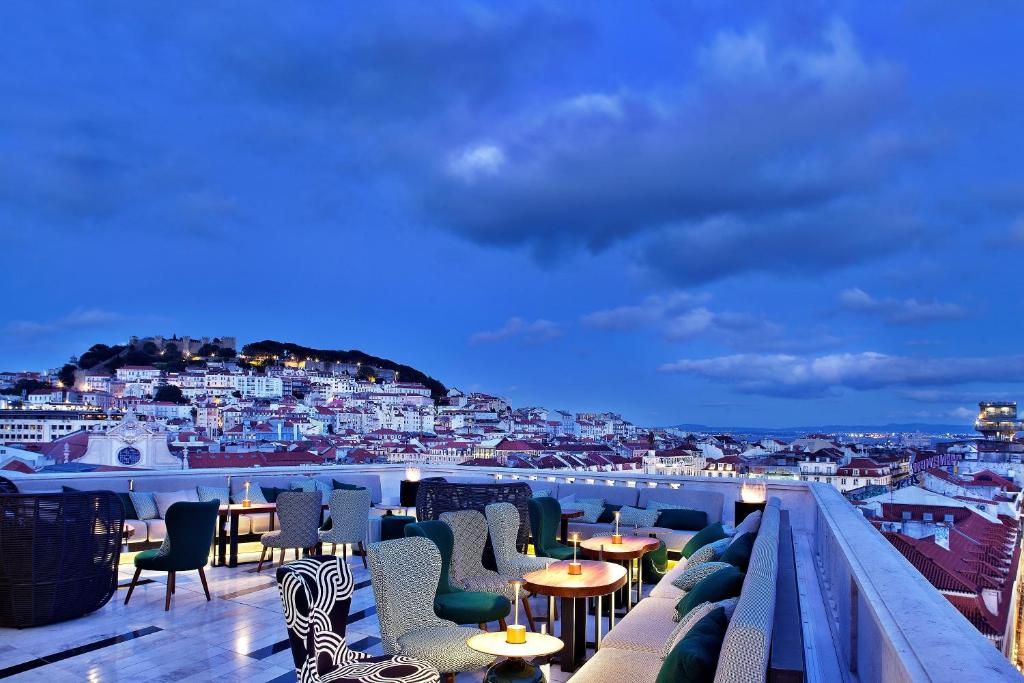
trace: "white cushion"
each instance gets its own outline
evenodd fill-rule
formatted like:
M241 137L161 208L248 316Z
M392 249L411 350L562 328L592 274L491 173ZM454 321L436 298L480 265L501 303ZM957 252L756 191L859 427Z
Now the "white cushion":
M759 528L762 515L762 511L758 510L749 514L734 528L733 539L739 538L742 534L750 532L756 534Z
M162 519L166 517L166 513L172 504L179 502L199 502L197 490L193 488L184 490L169 492L154 492L153 497L155 501L159 517Z

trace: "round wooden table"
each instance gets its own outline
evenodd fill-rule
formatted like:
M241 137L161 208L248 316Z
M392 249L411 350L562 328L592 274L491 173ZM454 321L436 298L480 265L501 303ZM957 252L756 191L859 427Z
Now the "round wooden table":
M561 524L560 529L561 543L566 545L568 537L568 521L583 516L583 510L571 508L563 508L561 511Z
M575 671L584 658L586 650L586 598L596 598L595 621L595 647L600 648L602 624L601 597L611 594L612 608L610 613L609 630L614 626L614 594L626 583L626 569L620 566L606 562L581 559L582 571L580 575L569 575L568 570L569 560L553 562L545 569L533 571L523 576L524 588L532 594L548 595L548 626L553 630L555 597L561 599L561 626L559 635L564 644L561 656L561 669L566 672Z
M636 573L637 581L637 603L642 597L642 559L643 555L658 548L659 542L656 538L636 536L623 536L622 542L618 544L612 543L612 536L596 536L581 542L580 547L586 556L608 561L622 562L626 565L628 586L627 595L627 610L631 609L634 603L633 596L634 560L637 565Z
M543 676L540 670L524 659L551 655L563 649L563 641L551 635L529 632L525 633L526 642L521 644L511 644L506 642L506 631L480 633L468 639L467 644L473 650L498 657L505 657L504 661L496 663L489 668L484 679L486 683L497 683L507 681L513 681L525 683L543 683Z

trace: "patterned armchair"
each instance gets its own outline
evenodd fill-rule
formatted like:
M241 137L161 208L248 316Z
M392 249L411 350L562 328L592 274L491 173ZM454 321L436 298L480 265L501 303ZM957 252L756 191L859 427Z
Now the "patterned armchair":
M265 556L269 548L271 561L273 564L273 548L281 548L281 563L283 563L286 549L291 548L295 550L295 558L299 559L299 549L312 550L320 541L319 530L322 505L322 498L319 491L308 492L291 491L279 493L276 501L277 511L281 530L264 533L260 539L263 549L257 571L261 570Z
M447 679L453 680L452 673L480 670L490 665L494 658L471 649L465 643L471 636L484 632L477 628L461 626L435 616L434 599L441 572L441 557L437 546L427 538L410 537L371 544L367 550L384 652L390 655L405 655L431 664L444 674Z
M357 545L359 551L362 555L364 567L367 567L364 543L368 536L369 528L369 512L371 504L370 491L365 489L339 489L332 491L329 501L331 529L320 531L320 541L332 543L332 554L334 554L338 543L343 545L343 557L347 557L346 544Z
M451 562L449 578L454 585L470 591L485 591L501 594L511 601L515 599L515 592L509 581L521 578L520 576L506 576L485 568L482 562L482 558L488 535L487 522L483 514L474 510L462 510L440 514L440 519L451 528L454 539L454 548ZM528 599L529 595L525 590L521 590L520 596L524 611L531 629L536 631L532 613Z
M529 556L519 552L516 543L522 523L519 511L514 505L507 503L496 503L487 506L485 512L498 572L504 575L520 578L526 573L545 568L556 560L550 558L541 558Z
M436 683L440 676L433 667L408 657L400 656L371 656L348 649L345 637L346 622L350 607L354 584L350 569L335 556L306 558L277 568L277 577L297 678L300 683L353 683L365 681L415 683Z

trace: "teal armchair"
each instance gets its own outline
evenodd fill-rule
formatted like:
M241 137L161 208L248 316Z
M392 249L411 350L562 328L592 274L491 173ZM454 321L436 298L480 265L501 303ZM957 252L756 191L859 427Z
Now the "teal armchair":
M450 580L450 569L454 546L454 534L446 523L434 520L410 524L405 527L405 535L409 537L420 536L430 540L439 548L441 559L441 571L434 602L435 613L438 617L460 624L477 624L485 631L487 622L496 621L503 630L506 626L504 620L511 610L511 603L507 597L495 593L480 591L467 591L453 585Z
M557 534L561 520L561 505L555 498L546 497L531 498L527 501L530 519L530 525L533 538L535 553L536 557L547 557L562 561L573 557L573 548L557 542Z
M664 541L659 541L659 546L654 550L643 555L642 560L642 576L645 583L649 585L654 585L667 573L668 567L668 555L666 545Z
M125 599L127 605L142 571L164 571L168 573L165 601L165 611L169 610L171 597L175 590L175 572L198 570L207 601L211 598L204 570L209 558L220 501L215 499L208 502L178 502L171 505L165 514L166 535L161 548L139 552L134 559L136 570Z

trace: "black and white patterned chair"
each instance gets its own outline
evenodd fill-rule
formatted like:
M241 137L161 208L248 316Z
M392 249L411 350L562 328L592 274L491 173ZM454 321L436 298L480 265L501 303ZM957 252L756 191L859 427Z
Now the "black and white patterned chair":
M378 682L433 683L439 681L439 674L432 666L405 656L371 656L348 649L345 637L346 622L350 607L354 584L350 568L335 556L305 558L277 568L277 579L297 675L298 683L352 683L370 681Z
M273 563L273 549L281 548L281 562L283 563L286 549L291 548L295 550L295 558L299 559L299 549L311 550L320 543L319 532L322 504L321 492L306 492L292 491L279 493L276 502L276 512L280 525L280 530L265 533L260 538L263 548L257 572L261 570L265 555L270 549L270 558Z
M369 512L371 504L370 491L365 489L348 490L344 488L332 491L329 501L331 529L319 532L321 542L329 542L333 545L331 553L335 554L336 544L342 544L343 556L347 558L346 546L349 544L356 545L362 555L364 567L367 567L364 542L368 538L369 526Z
M543 569L556 560L552 558L540 558L523 554L518 551L516 543L521 524L520 512L514 505L507 503L497 503L486 506L485 513L496 561L498 573L508 577L519 578L532 571Z
M522 577L513 575L506 576L485 568L482 559L488 536L487 522L483 514L474 510L461 510L459 511L442 513L439 519L451 528L454 538L454 548L451 562L449 579L454 585L469 591L481 591L501 594L511 601L515 601L515 590L509 582ZM525 590L520 590L520 596L525 614L531 629L536 631L528 594Z
M494 658L471 649L466 643L469 638L484 631L477 628L462 626L435 616L434 602L441 571L441 555L436 545L425 537L410 537L371 544L367 550L384 652L390 655L403 655L430 663L451 680L454 673L480 670L490 665Z

